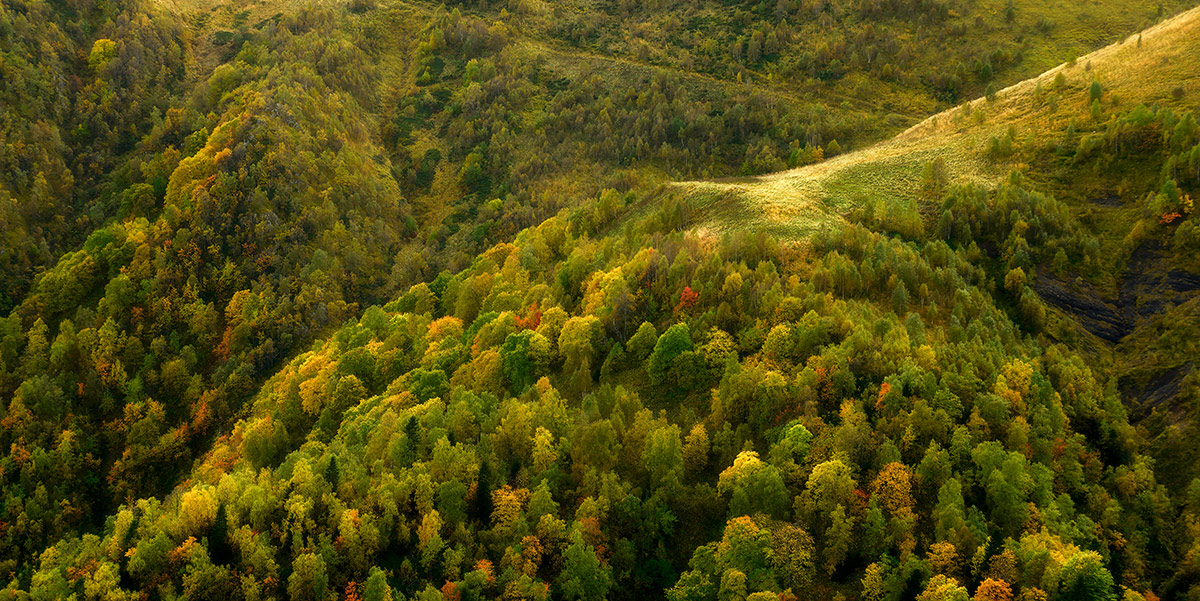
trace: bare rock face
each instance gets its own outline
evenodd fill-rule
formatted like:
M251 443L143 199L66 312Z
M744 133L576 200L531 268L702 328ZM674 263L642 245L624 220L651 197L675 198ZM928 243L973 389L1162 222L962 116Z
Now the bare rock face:
M1047 303L1069 314L1087 330L1098 337L1110 343L1119 342L1129 331L1122 309L1114 300L1107 297L1093 285L1080 279L1073 282L1056 277L1043 267L1038 272L1033 288Z
M1072 316L1083 328L1108 343L1118 345L1138 328L1161 316L1169 308L1200 298L1200 275L1172 268L1169 256L1158 242L1144 242L1131 256L1116 293L1102 290L1081 278L1073 281L1055 276L1046 269L1039 269L1034 284L1035 291L1049 304ZM1179 394L1182 381L1196 369L1195 363L1182 357L1177 361L1165 361L1151 377L1127 375L1121 377L1120 388L1134 421L1145 418L1158 407L1174 399Z
M1176 398L1179 393L1184 380L1196 370L1195 362L1187 362L1174 368L1168 370L1153 378L1146 385L1140 385L1130 380L1122 383L1122 393L1125 398L1130 409L1130 417L1135 420L1141 420L1148 416L1158 407Z
M1117 293L1106 292L1083 280L1069 281L1058 278L1045 269L1039 269L1034 286L1035 291L1048 303L1070 314L1087 330L1102 339L1115 344L1139 326L1161 313L1168 304L1177 305L1188 301L1200 294L1200 275L1172 268L1162 246L1155 242L1145 242L1131 256Z

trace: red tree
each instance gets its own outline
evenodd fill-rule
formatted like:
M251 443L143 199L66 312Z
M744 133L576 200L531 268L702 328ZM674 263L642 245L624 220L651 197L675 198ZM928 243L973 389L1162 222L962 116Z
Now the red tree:
M681 293L679 303L676 308L676 312L685 311L689 310L696 305L699 299L699 294L692 290L690 286L686 286Z

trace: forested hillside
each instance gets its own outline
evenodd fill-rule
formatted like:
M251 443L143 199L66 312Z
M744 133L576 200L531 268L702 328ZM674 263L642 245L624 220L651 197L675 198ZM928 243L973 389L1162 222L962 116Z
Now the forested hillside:
M971 2L586 3L246 2L5 0L0 6L0 217L4 225L0 335L0 596L39 599L696 599L1149 600L1200 596L1200 480L1195 469L1197 235L1191 198L1200 195L1196 9L1138 35L1187 4ZM982 97L883 143L931 114ZM1067 60L1057 72L1005 89Z
M0 294L0 310L8 313L28 289L30 276L80 244L85 236L117 213L115 196L122 191L121 160L170 108L169 97L178 91L189 40L185 28L167 15L137 10L119 3L66 2L53 5L38 1L13 0L0 6L0 98L0 141L0 218L4 226L4 243L0 255L0 276L7 284Z

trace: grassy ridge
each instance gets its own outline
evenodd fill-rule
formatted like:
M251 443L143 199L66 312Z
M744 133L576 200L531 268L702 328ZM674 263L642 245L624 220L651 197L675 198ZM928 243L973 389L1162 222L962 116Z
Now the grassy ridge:
M1193 104L1200 89L1200 8L1191 10L1138 34L1007 88L930 117L888 141L811 165L775 174L731 181L683 182L674 185L694 197L697 206L708 208L698 230L720 232L763 227L799 238L843 218L851 208L879 201L916 200L924 165L942 158L950 182L996 182L1015 166L987 160L990 139L1007 135L1012 128L1020 139L1034 139L1042 132L1063 131L1088 103L1088 86L1095 80L1102 84L1110 107L1144 104L1181 107Z

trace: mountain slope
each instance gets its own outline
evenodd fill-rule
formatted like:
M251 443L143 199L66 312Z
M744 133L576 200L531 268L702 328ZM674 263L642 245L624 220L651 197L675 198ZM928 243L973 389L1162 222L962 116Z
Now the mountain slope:
M1082 289L1125 291L1122 263L1189 268L1195 123L1163 107L1131 107L1121 73L1093 88L1085 64L1039 99L1055 117L1041 125L1012 91L863 153L842 154L793 174L747 182L759 205L721 182L654 192L671 178L757 173L879 140L956 97L1015 79L1067 48L1092 45L1154 15L1145 5L1113 0L1081 31L1076 3L872 2L546 4L535 0L499 6L473 2L450 9L412 3L170 2L188 68L163 71L129 46L103 43L74 3L24 3L78 26L73 68L84 74L82 49L99 50L94 90L137 81L122 70L144 66L153 81L176 81L125 115L119 102L138 86L99 96L129 120L116 135L79 138L112 156L90 164L99 189L80 192L95 226L80 245L64 239L37 256L50 264L0 323L0 543L0 572L11 576L3 597L427 598L790 598L802 593L898 598L1010 587L1029 599L1186 592L1192 585L1189 472L1155 473L1143 432L1130 425L1119 392L1192 390L1178 329L1163 320L1192 310L1159 294L1189 276L1136 280L1115 329L1163 359L1114 378L1112 350L1038 297L1070 307ZM758 231L696 236L695 216L718 220L739 203ZM1184 83L1165 105L1190 107L1193 74L1160 60L1140 72ZM1090 213L1081 204L1125 174L1114 206ZM1155 31L1162 48L1190 50L1190 39ZM42 204L9 203L38 217Z
M1195 351L1200 282L1194 250L1195 222L1190 199L1198 194L1195 112L1200 109L1200 9L1193 9L1134 36L1018 84L927 119L889 141L794 170L755 178L674 184L672 193L692 203L701 236L764 228L785 239L800 240L855 220L917 239L932 236L981 246L980 256L993 269L997 288L1009 285L1008 275L1018 268L1022 271L1011 294L1015 313L1049 342L1065 342L1080 351L1109 379L1156 442L1151 447L1175 486L1184 486L1195 473L1191 437L1195 434L1197 398ZM1013 223L987 221L968 224L976 233L963 236L954 219L982 209L969 209L945 190L962 184L990 190L1008 180L1012 172L1019 172L1028 187L1057 198L1041 200L1065 226L1056 241L1036 232L1012 238ZM1029 304L1039 296L1044 310ZM1001 227L988 236L979 230Z
M685 195L692 195L703 216L696 225L701 231L723 232L746 228L763 228L786 237L802 236L828 226L856 208L870 207L877 202L921 202L925 165L940 159L946 182L998 182L1015 165L988 160L991 141L1015 133L1014 143L1065 129L1090 102L1087 92L1092 81L1098 81L1106 92L1106 105L1131 107L1140 104L1179 108L1195 106L1200 86L1200 10L1195 8L1127 39L999 91L992 98L980 98L925 119L894 138L862 150L846 153L810 166L754 178L673 184Z

